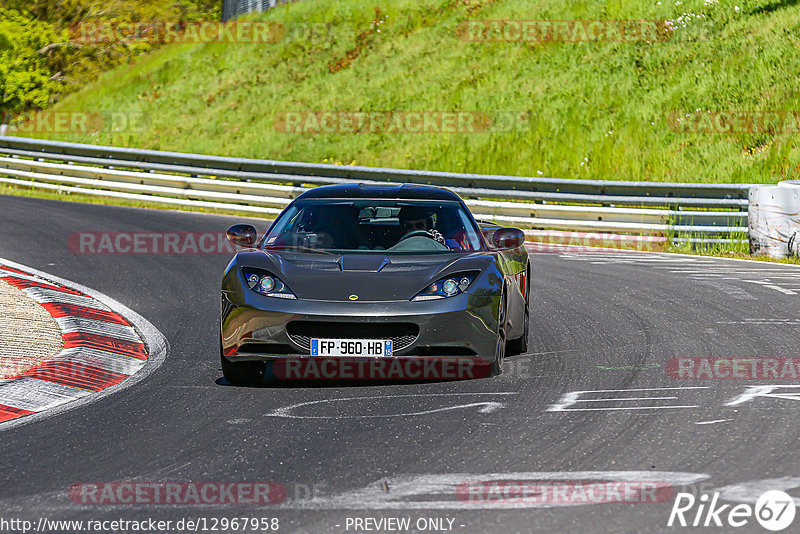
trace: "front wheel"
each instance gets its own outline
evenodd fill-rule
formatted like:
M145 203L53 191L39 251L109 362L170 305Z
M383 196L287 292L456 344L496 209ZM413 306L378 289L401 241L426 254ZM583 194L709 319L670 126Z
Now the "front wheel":
M498 328L496 349L495 354L495 358L491 365L491 376L495 376L502 373L502 367L506 352L507 339L506 338L506 296L504 291L501 297L498 314L499 314L498 321L499 325Z
M220 349L220 357L222 370L224 378L230 383L234 385L254 385L260 383L264 378L266 366L264 362L255 361L235 362L231 362L224 356Z

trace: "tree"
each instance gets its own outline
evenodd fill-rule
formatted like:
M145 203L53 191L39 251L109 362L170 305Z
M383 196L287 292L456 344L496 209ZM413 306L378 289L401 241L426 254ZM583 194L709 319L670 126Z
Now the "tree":
M137 42L89 43L77 42L71 38L81 23L110 23L152 21L219 20L220 4L217 0L102 0L5 0L0 11L0 112L15 113L43 109L59 99L63 95L76 90L94 79L101 73L153 49L154 44Z

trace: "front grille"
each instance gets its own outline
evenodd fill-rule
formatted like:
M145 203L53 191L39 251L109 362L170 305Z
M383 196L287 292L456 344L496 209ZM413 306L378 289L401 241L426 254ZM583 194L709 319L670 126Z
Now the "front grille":
M263 342L246 342L238 348L237 353L242 354L291 354L293 351L291 346L287 344L282 344Z
M408 347L414 342L419 333L419 327L412 323L357 323L313 321L293 321L287 324L287 332L291 340L304 349L310 350L311 339L315 338L358 339L391 339L393 343L393 350L398 351Z
M465 347L435 346L428 346L426 347L417 347L410 352L407 356L427 356L450 357L462 356L463 357L470 357L478 355L473 349Z

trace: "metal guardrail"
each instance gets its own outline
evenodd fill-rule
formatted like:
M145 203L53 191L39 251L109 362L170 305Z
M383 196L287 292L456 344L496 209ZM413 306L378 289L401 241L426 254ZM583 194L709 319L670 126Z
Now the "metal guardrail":
M223 0L222 13L222 21L225 22L236 18L241 15L256 11L264 11L270 8L274 7L280 3L286 3L286 0Z
M445 186L459 193L477 217L524 228L643 234L701 234L705 237L747 233L748 185L602 181L463 174L234 158L79 144L0 136L0 183L113 197L275 215L293 198L310 187L334 183L420 183Z

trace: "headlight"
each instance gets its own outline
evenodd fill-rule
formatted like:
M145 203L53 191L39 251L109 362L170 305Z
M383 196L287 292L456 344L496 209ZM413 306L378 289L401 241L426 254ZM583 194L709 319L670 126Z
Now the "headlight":
M250 289L262 295L278 298L291 299L297 298L279 278L268 272L255 269L243 268L242 272Z
M455 296L464 292L473 282L479 273L475 272L459 273L443 278L432 284L413 298L412 301L419 301L439 299Z

